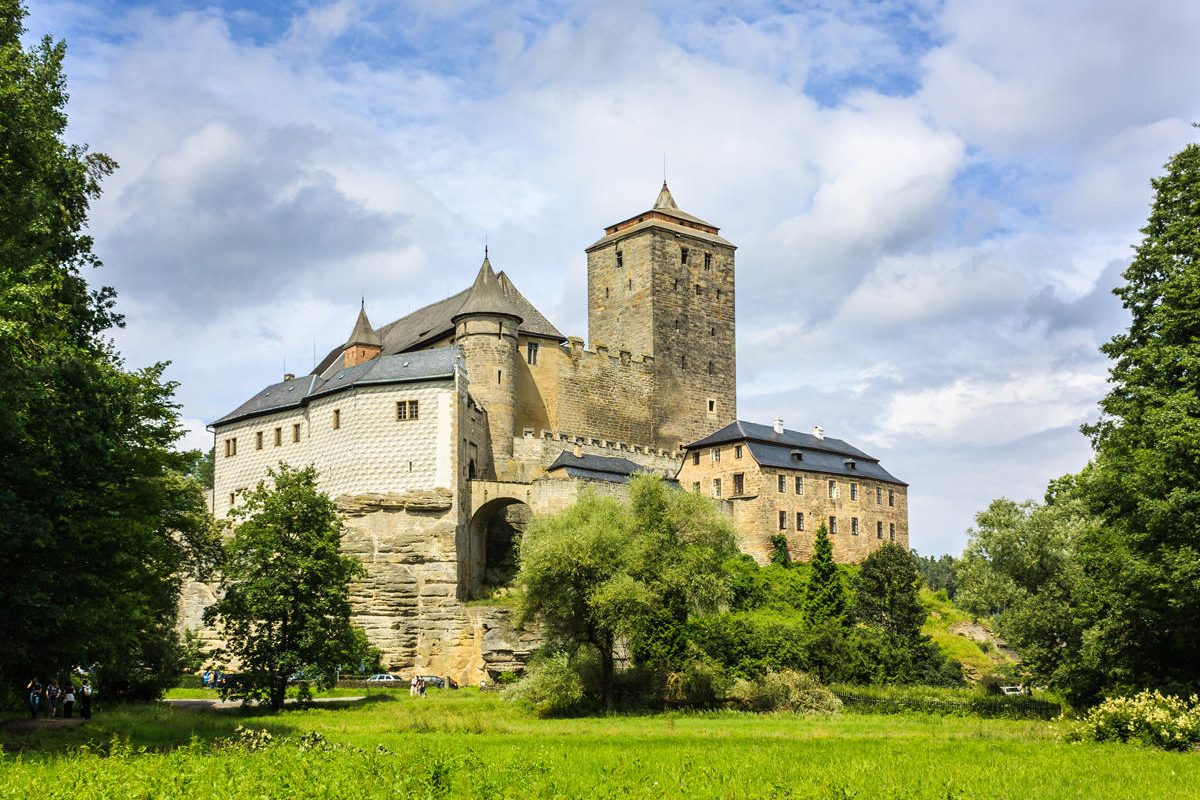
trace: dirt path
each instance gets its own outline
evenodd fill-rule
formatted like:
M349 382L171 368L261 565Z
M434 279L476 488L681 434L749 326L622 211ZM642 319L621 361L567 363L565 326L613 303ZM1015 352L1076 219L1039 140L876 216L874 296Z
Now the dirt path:
M40 730L50 730L78 726L87 722L80 718L74 717L69 719L63 718L13 719L0 722L0 730L6 733L11 733L19 735L28 735Z
M242 701L238 700L203 699L166 699L165 702L174 707L189 710L220 710L235 709L243 707ZM318 704L358 703L365 700L367 696L351 696L347 697L329 697L314 698L307 703ZM294 698L289 698L284 702L290 706L301 702Z

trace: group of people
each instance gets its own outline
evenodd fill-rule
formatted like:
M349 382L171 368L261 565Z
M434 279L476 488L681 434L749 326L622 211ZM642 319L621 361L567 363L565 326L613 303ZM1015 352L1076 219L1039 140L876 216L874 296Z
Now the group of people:
M219 688L225 684L225 676L222 670L206 670L202 676L203 688Z
M80 706L80 719L91 719L93 690L90 684L85 680L77 690L72 680L65 681L62 687L54 679L44 686L35 676L27 685L28 696L27 700L32 718L36 719L40 713L51 719L58 717L61 709L62 718L71 719L77 699Z
M414 675L410 682L410 696L414 696L425 697L426 693L426 683L423 677Z

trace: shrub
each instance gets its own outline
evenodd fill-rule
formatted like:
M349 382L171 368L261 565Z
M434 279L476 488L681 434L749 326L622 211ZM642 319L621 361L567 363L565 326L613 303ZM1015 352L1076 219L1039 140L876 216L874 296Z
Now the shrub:
M533 661L529 666L524 677L516 683L504 688L504 695L507 699L525 702L531 705L534 711L541 716L546 716L564 713L577 707L584 698L583 683L568 654L560 651Z
M711 706L716 702L724 683L724 675L719 665L705 659L692 659L679 671L668 674L663 686L663 700L667 705L678 706Z
M1200 747L1200 697L1194 695L1186 699L1157 692L1144 691L1134 696L1111 698L1092 709L1080 724L1077 734L1081 738L1097 741L1132 741L1171 750L1186 750Z
M734 705L745 710L758 711L788 711L796 713L808 713L831 714L837 712L842 706L841 701L809 674L791 670L770 672L757 681L742 679L735 682L728 696Z

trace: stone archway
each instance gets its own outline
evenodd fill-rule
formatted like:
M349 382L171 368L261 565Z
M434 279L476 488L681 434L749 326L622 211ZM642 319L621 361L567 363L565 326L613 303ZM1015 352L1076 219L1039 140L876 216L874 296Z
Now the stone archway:
M467 599L487 596L494 590L511 585L519 567L517 553L521 537L532 516L530 507L523 501L510 497L500 497L484 502L473 515L468 527L469 547L469 566L465 592Z

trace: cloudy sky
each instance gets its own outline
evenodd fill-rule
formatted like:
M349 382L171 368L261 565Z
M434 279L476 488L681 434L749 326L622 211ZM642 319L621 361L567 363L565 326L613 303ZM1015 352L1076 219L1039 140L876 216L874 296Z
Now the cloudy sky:
M1049 478L1082 467L1090 451L1077 426L1094 417L1108 367L1096 348L1126 323L1112 295L1152 198L1148 182L1170 155L1198 136L1189 123L1200 119L1200 4L1179 2L997 2L993 0L772 3L682 2L512 3L435 0L68 2L32 0L28 39L48 32L69 42L70 139L108 153L121 164L91 216L96 248L106 265L94 280L115 286L129 326L116 337L131 367L168 359L195 447L212 442L203 427L285 371L300 372L350 332L361 294L377 326L469 285L487 239L493 259L564 333L586 335L585 248L610 224L651 206L661 181L665 151L670 185L681 208L715 223L738 246L737 265L739 417L806 430L814 424L871 452L911 487L912 544L923 553L959 552L974 514L995 497L1039 497Z

